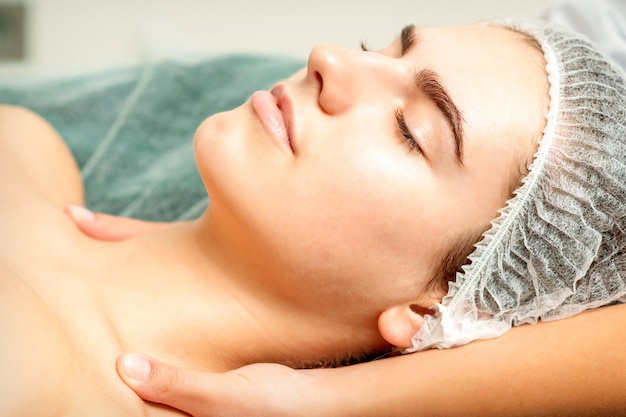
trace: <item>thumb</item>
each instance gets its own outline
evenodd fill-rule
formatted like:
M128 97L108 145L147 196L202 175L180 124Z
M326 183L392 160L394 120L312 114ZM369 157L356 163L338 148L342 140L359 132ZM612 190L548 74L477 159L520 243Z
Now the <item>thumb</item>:
M325 386L315 382L319 379L286 366L272 363L263 363L247 365L232 371L221 373L200 372L171 366L142 355L124 353L117 360L118 373L127 385L145 400L174 407L195 417L243 417L310 416L312 407L317 407L318 415L336 415L335 413L322 414L318 403L321 397L315 393L325 394ZM337 404L332 401L326 404Z
M93 212L81 206L70 205L65 208L66 213L84 234L95 239L106 241L113 241L122 240L143 234L152 230L160 228L168 224L160 222L151 222L124 217L115 216L103 213Z
M195 417L209 416L212 408L216 406L215 401L211 401L211 397L215 397L216 393L219 389L217 382L220 374L203 373L171 366L139 354L129 353L123 353L116 362L118 372L123 381L141 397L145 400L156 403L168 405L183 411Z

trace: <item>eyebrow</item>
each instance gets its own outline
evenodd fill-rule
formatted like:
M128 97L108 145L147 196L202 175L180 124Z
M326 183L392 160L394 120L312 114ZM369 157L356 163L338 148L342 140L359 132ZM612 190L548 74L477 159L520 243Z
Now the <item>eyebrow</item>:
M442 83L437 72L432 69L425 68L416 72L414 79L416 87L428 97L437 107L446 119L453 133L456 159L463 166L464 122L465 122L461 111L456 105ZM401 32L400 37L403 55L421 41L415 26L411 24L404 27Z

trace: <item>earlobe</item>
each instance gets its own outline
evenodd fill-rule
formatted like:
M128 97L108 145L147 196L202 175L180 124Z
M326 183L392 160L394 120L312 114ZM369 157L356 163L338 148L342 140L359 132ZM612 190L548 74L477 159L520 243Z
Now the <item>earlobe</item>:
M424 324L424 320L423 315L428 313L431 310L412 304L403 304L388 309L382 312L378 319L378 324L379 332L386 341L394 346L407 348L412 346L412 338L421 328Z

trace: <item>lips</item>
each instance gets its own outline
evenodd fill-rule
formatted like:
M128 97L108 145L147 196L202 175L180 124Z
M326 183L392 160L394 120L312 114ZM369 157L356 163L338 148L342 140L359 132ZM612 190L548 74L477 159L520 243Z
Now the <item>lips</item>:
M257 91L251 95L251 102L253 107L263 124L280 146L291 154L295 153L294 152L290 138L289 129L289 124L290 118L289 116L290 108L282 91L282 87L278 86L273 88L271 92L267 91Z

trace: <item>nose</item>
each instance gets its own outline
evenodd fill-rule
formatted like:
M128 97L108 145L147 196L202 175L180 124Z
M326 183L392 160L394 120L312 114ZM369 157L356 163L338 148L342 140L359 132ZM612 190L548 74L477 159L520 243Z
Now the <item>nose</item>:
M371 92L378 85L382 85L381 77L390 70L389 63L385 62L388 57L375 53L349 50L338 46L327 44L321 44L313 48L309 56L307 67L307 76L310 82L319 83L319 105L326 112L330 114L339 114L347 111L354 105L366 94Z

